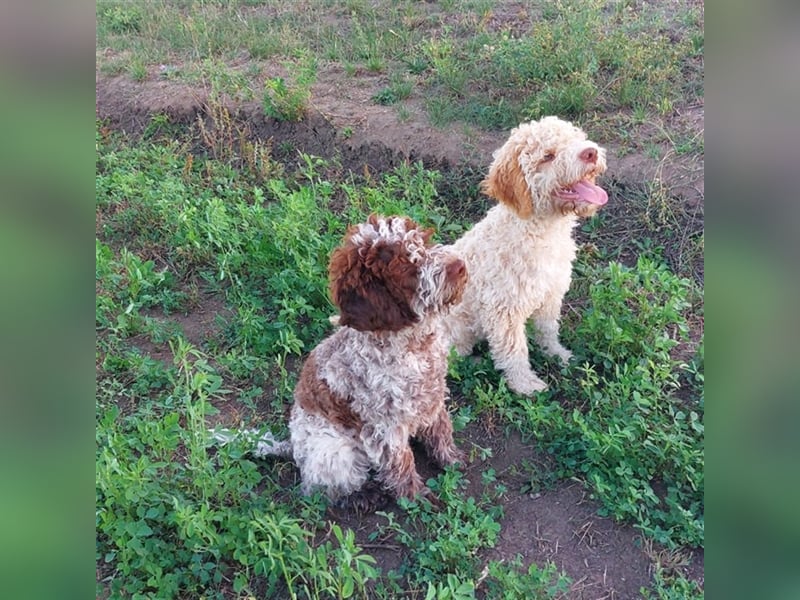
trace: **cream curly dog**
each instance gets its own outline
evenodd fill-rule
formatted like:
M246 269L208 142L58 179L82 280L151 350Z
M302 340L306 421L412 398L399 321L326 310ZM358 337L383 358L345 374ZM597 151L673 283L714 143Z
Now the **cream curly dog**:
M487 339L495 366L503 371L510 389L528 395L546 389L546 385L530 367L525 323L532 317L535 328L535 339L544 351L567 362L572 354L559 342L559 322L562 300L570 285L572 264L577 252L572 232L579 218L593 215L608 199L607 193L595 184L595 178L606 170L605 150L590 140L580 128L553 116L523 124L512 130L505 144L496 151L482 190L500 203L451 247L465 261L470 277L462 302L444 319L449 338L461 356L469 354L477 341Z
M445 403L448 393L446 382L448 347L441 331L441 319L450 306L460 301L468 276L463 262L441 245L429 245L431 230L423 230L406 217L380 217L372 215L367 222L350 228L341 246L332 253L329 268L331 298L339 309L339 328L312 351L304 363L295 392L289 425L290 441L277 442L268 435L259 440L253 453L258 457L273 454L292 456L300 469L304 494L322 488L330 499L365 510L388 496L409 498L428 491L416 470L409 437L417 437L438 464L445 466L462 460L462 453L454 446L452 425ZM231 436L216 432L217 440L229 441ZM372 472L376 479L366 486Z

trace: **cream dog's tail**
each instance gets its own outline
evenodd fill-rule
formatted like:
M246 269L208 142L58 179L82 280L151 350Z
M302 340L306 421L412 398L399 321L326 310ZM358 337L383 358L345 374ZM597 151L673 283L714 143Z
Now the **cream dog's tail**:
M293 458L292 446L289 440L277 441L270 432L261 433L257 430L253 429L232 430L228 429L215 429L209 431L213 440L220 443L221 445L225 445L236 440L243 440L247 452L257 458L265 458L269 456L275 456L287 458Z

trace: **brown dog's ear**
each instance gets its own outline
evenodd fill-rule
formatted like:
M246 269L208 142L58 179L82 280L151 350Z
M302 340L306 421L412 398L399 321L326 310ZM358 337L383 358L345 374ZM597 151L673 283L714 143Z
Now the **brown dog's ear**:
M397 331L416 322L419 318L410 306L407 297L411 287L409 273L399 273L395 252L388 246L373 246L363 258L358 247L348 241L332 253L329 269L331 298L340 310L339 324L363 331Z
M532 213L532 198L529 187L520 166L520 154L522 149L521 145L514 148L502 148L491 165L487 176L481 184L481 190L487 195L509 206L522 218L528 218Z

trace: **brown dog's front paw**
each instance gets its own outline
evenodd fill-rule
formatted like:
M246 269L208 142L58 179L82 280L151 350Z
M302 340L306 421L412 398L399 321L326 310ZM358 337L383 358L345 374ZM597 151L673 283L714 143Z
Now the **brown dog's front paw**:
M468 457L466 453L458 448L454 447L452 454L452 460L450 464L464 466L466 466L468 462Z
M453 465L466 465L468 461L468 456L454 445L453 445L444 452L438 454L434 457L441 468Z
M408 479L389 487L393 487L395 493L398 498L405 498L409 500L415 500L418 495L423 494L425 489L427 489L419 475L415 473L413 477L408 478Z
M367 514L384 509L390 505L393 499L392 495L379 484L371 480L362 489L353 493L346 497L339 500L335 505L339 508L354 512L359 515Z
M437 511L442 511L445 507L445 503L431 490L426 486L423 493L419 496L424 500L431 504L432 507Z

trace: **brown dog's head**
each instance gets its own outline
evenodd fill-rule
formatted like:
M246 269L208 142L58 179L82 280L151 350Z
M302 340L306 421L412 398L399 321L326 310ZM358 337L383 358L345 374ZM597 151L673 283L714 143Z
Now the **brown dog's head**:
M496 151L486 179L482 183L483 192L510 207L523 219L550 214L564 214L573 213L581 217L592 216L608 199L606 192L595 184L595 179L606 170L605 150L589 140L582 130L570 123L554 117L546 117L538 121L524 123L512 130L508 139L501 148Z
M432 230L422 230L410 218L397 216L383 217L371 215L365 223L350 227L342 245L333 252L329 266L330 294L340 313L339 324L363 331L397 331L419 322L427 316L460 301L467 278L466 268L463 262L442 247L429 245Z

